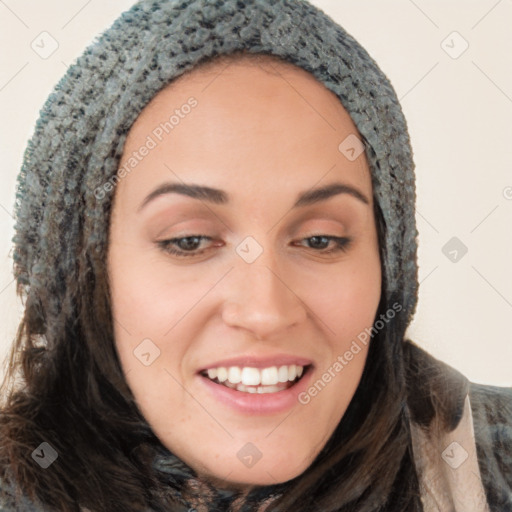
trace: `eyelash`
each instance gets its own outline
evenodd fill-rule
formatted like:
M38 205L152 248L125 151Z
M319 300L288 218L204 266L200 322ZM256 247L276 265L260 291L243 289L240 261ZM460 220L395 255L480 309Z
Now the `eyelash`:
M180 250L173 247L177 242L188 239L211 240L213 238L203 235L190 235L184 237L174 238L167 240L158 241L157 244L163 251L177 257L188 257L199 256L209 249L187 251ZM352 238L323 235L319 234L304 238L301 240L310 240L314 238L324 238L334 242L335 246L328 250L316 250L312 248L314 252L317 252L321 254L329 254L341 252L346 252L352 243Z

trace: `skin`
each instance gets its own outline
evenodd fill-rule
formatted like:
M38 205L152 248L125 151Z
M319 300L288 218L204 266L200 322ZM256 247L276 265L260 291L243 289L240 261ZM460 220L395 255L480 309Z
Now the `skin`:
M366 361L368 347L360 343L361 351L306 405L299 403L284 413L244 415L215 400L199 381L197 370L225 358L242 355L263 356L282 352L312 359L314 384L365 328L372 328L381 294L381 271L369 168L364 152L352 162L337 147L350 134L358 135L357 129L336 96L307 72L293 65L263 61L260 65L239 60L230 64L195 70L184 75L156 95L133 124L126 143L121 166L146 142L149 134L192 96L198 104L117 184L111 222L108 269L112 296L116 348L128 383L145 418L164 445L204 477L219 486L246 489L283 482L298 476L310 465L336 428L354 395ZM220 205L174 193L159 196L139 210L146 196L164 182L192 183L222 189L230 195L230 204ZM369 200L368 205L348 194L338 194L317 204L291 209L299 192L341 181L359 190ZM168 253L156 242L195 234L212 237L195 245L203 254L181 258ZM241 258L235 248L249 235L264 249L252 264ZM151 340L161 353L149 366L143 365L133 352L145 338ZM250 441L263 455L253 467L244 466L236 453ZM351 238L347 249L325 254L336 246L334 241L311 241L316 234Z

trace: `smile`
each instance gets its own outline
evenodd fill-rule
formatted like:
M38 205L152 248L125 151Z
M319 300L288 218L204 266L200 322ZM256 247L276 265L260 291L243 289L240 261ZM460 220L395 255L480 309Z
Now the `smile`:
M292 354L280 353L255 354L253 353L234 356L208 363L197 371L198 384L205 393L217 403L243 414L257 415L282 413L298 405L298 395L306 389L313 377L315 365L311 359Z
M203 376L207 377L214 382L245 393L275 393L287 389L300 379L304 370L303 366L292 364L293 365L272 366L264 368L244 367L233 366L229 367L225 367L211 368L206 371L202 372Z

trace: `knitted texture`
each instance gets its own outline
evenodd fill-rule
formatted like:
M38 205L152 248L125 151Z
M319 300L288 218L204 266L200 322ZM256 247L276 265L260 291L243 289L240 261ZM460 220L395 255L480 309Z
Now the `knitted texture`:
M206 58L239 50L277 55L311 73L338 97L359 130L371 170L374 199L382 212L386 228L381 252L388 304L391 296L402 304L404 325L408 325L416 307L417 282L414 167L406 123L396 95L388 79L369 55L347 32L322 11L303 0L142 0L125 13L87 49L61 80L46 102L26 151L18 182L15 209L14 264L18 286L32 297L43 297L50 306L44 313L48 326L54 321L65 306L72 308L73 299L67 291L78 275L77 254L84 253L106 258L112 191L100 200L94 193L116 174L128 131L141 111L160 89Z

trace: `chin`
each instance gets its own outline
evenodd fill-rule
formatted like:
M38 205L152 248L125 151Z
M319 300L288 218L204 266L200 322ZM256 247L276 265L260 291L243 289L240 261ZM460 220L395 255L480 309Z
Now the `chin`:
M246 490L253 487L274 485L286 482L299 476L309 467L310 461L306 462L303 460L292 461L288 458L284 459L278 463L274 461L263 461L263 457L251 467L246 467L237 460L234 465L232 460L216 461L214 468L207 468L203 465L200 469L195 469L199 476L210 482L219 488ZM223 475L219 474L218 469L223 468Z

